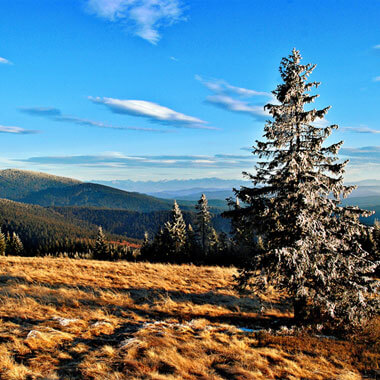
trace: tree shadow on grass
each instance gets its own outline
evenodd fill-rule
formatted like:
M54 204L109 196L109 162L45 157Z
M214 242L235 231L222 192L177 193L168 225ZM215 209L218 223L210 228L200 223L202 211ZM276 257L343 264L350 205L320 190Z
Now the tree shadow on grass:
M210 291L202 293L198 293L185 291L169 290L162 288L128 287L106 287L76 284L74 285L61 282L53 284L28 280L24 277L16 276L0 276L0 288L3 284L9 286L13 282L20 284L39 286L55 290L60 289L77 290L97 296L102 292L114 292L128 295L136 304L144 304L153 305L165 298L169 298L175 302L190 302L196 305L206 305L221 306L234 311L255 312L262 308L267 309L271 309L275 308L281 311L288 311L289 305L282 301L276 301L270 302L261 300L258 296L240 296L219 292Z
M240 327L271 328L275 329L280 326L293 324L293 319L286 316L265 314L261 309L276 309L282 312L289 312L289 305L279 302L273 303L261 301L258 297L240 297L233 295L214 292L210 291L205 293L193 293L177 291L170 291L160 288L143 288L133 287L121 289L113 288L69 285L65 283L53 284L36 283L23 278L23 284L35 285L51 289L78 289L92 296L108 291L122 293L131 298L134 304L124 307L111 302L107 303L100 302L95 299L82 297L74 300L70 297L33 294L29 293L25 296L31 298L41 305L53 305L59 308L64 304L70 307L74 301L91 309L101 309L122 319L127 312L134 313L141 317L151 320L177 319L179 321L185 321L202 318L214 323L227 323ZM177 303L187 303L195 305L210 305L224 308L227 311L223 313L219 312L214 315L208 310L203 311L181 311L159 310L160 304L170 301ZM5 292L6 297L18 299L19 295ZM5 316L10 320L17 322L23 320L16 317ZM12 285L7 280L6 285ZM19 277L16 282L21 282ZM38 323L43 321L34 321ZM170 304L166 309L170 308Z

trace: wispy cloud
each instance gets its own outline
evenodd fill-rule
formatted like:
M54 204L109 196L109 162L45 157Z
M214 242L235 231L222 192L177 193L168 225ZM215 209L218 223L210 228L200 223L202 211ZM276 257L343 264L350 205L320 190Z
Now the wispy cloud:
M357 127L344 127L340 129L343 131L350 131L358 133L375 134L380 134L380 130L370 128L366 126L359 126Z
M215 95L207 97L206 101L209 103L224 109L235 112L247 113L256 118L260 119L270 117L269 112L265 111L263 106L258 106L252 105L244 101L239 100L226 95Z
M211 79L207 80L197 74L195 78L211 91L215 94L206 97L206 102L218 107L229 111L248 114L259 120L268 118L270 115L268 111L264 110L264 104L271 100L271 102L276 101L271 93L267 92L258 91L241 87L234 86L223 80ZM260 101L255 104L253 104L246 100L254 97L265 101Z
M219 154L211 156L201 155L167 155L149 156L145 155L139 156L126 155L118 152L108 152L98 155L59 156L53 156L31 157L21 161L35 164L61 165L98 166L128 168L153 168L157 167L162 168L212 168L216 169L227 168L248 168L254 163L252 155L241 155Z
M36 130L30 130L24 129L20 127L14 126L6 126L0 125L0 133L19 134L35 134L40 132Z
M20 107L19 109L21 112L29 114L33 116L52 117L59 116L61 115L61 111L59 109L51 107Z
M77 117L68 115L63 115L59 109L51 107L23 107L19 109L21 112L26 113L33 116L37 116L44 117L57 122L66 122L86 126L102 128L121 130L129 130L146 132L163 133L169 133L173 131L159 129L129 126L117 126L105 123Z
M380 82L380 76L377 76L373 78L373 81L376 82Z
M12 62L5 58L1 57L0 58L0 64L10 64L11 66Z
M378 45L373 46L374 49L380 49L380 44L376 44Z
M380 163L380 146L364 146L366 147L348 148L344 148L340 149L340 155L350 158L350 163L355 164L367 162L370 163Z
M163 28L185 19L183 15L184 9L181 0L87 0L87 10L91 13L112 22L118 22L127 27L134 34L148 41L153 44L157 43L161 37L159 30Z
M158 122L176 127L180 127L200 129L218 129L206 125L207 123L200 119L180 113L171 109L152 102L140 100L125 100L103 97L89 97L90 100L95 103L104 105L114 113L125 114L144 117L154 122Z

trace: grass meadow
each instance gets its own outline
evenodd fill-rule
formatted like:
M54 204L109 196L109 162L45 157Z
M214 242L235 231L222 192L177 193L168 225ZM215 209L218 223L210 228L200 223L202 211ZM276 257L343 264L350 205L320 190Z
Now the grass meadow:
M271 290L260 296L240 296L233 290L232 283L236 269L230 268L121 262L104 262L72 259L0 257L0 380L33 379L58 380L91 379L111 380L130 379L201 379L208 380L231 379L338 379L345 380L380 377L380 320L375 318L365 329L363 333L342 339L292 329L292 311L285 294L279 294Z

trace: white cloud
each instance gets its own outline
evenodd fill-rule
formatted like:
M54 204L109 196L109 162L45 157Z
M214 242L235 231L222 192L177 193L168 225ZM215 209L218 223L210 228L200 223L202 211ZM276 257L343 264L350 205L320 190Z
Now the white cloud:
M380 82L380 76L376 76L378 77L374 77L373 80L375 82Z
M32 130L27 130L20 127L14 126L6 126L0 125L0 133L20 134L33 134L38 133L38 131Z
M260 117L265 118L270 117L269 111L264 110L263 106L250 105L250 104L244 101L238 99L234 99L233 97L225 95L215 95L209 96L206 99L207 102L213 104L230 111L246 113L250 114L255 117Z
M217 129L213 127L206 126L206 122L200 119L180 113L171 109L152 102L140 100L123 100L105 97L88 97L92 102L105 105L108 108L113 112L123 114L127 114L135 116L140 116L148 118L153 121L164 123L177 127L183 127L201 129Z
M375 49L380 49L380 44L378 44L373 47Z
M87 0L87 7L89 12L113 22L122 22L133 31L134 34L154 44L158 42L161 37L159 29L163 27L168 26L183 19L183 8L180 0Z
M163 133L169 133L174 131L158 129L141 127L129 126L117 126L87 119L74 116L67 115L63 115L59 109L52 107L21 107L20 110L22 112L34 116L44 117L58 122L66 122L80 125L93 127L113 129L122 130L130 130L146 132Z
M201 82L207 88L215 94L206 98L206 102L227 110L234 112L245 113L259 119L265 119L271 116L268 111L264 110L264 104L268 102L275 103L274 97L271 93L249 89L232 85L223 80L215 79L206 79L196 74L195 79ZM258 98L262 98L260 104L251 104L246 100L253 97Z
M234 86L223 80L217 79L205 79L199 75L195 75L195 79L201 82L205 86L212 91L219 94L224 93L228 93L237 95L245 97L262 96L271 98L273 95L268 92L263 92L257 91L250 89Z
M12 64L12 62L5 58L1 57L0 58L0 64Z
M328 126L330 124L328 120L324 118L316 118L311 124L315 127L320 128L324 128Z

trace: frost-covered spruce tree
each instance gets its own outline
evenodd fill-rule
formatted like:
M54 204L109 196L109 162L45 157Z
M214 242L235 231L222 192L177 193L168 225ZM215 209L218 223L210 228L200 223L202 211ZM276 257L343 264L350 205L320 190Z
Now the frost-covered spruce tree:
M318 95L311 95L309 91L320 84L306 81L316 66L311 64L302 65L300 52L293 48L292 55L281 60L280 71L283 82L272 92L279 104L267 104L265 107L274 119L267 121L264 130L265 141L257 141L252 151L259 159L254 174L242 173L253 182L254 188L244 187L235 191L236 195L245 206L237 206L227 214L236 221L244 221L239 225L246 230L252 240L260 236L262 240L262 249L252 251L249 263L240 273L238 279L240 287L265 288L268 284L287 291L293 300L295 318L298 323L302 323L308 315L325 322L329 320L338 324L342 322L355 325L378 308L374 297L367 297L368 293L376 291L376 283L368 276L375 270L375 264L367 259L368 254L357 242L363 230L358 218L369 213L354 207L340 207L341 198L346 196L354 189L343 185L343 174L347 162L338 162L337 154L343 141L327 146L323 144L337 125L322 127L314 123L325 116L330 107L308 110L304 107L313 102Z
M6 240L5 235L1 230L0 228L0 256L4 256L6 252Z
M94 253L94 258L100 260L105 260L110 258L110 250L108 245L106 239L105 235L101 226L99 226L98 229L97 237L95 242Z
M208 202L204 193L201 197L195 207L197 211L196 215L195 226L196 239L203 253L203 254L207 255L210 249L212 234L211 216L209 211Z
M175 258L179 253L183 253L185 246L187 238L187 234L186 225L184 221L182 213L176 201L174 201L173 207L171 213L170 220L165 223L163 231L164 241L165 239L167 253L170 260L175 260Z

